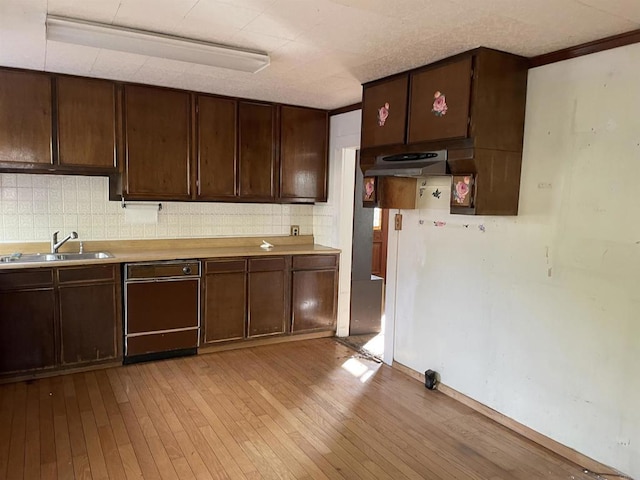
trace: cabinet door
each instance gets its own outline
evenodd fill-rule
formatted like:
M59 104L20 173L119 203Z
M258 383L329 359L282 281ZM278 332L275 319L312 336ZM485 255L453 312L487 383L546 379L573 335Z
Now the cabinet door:
M58 149L59 153L58 160L61 165L67 165L106 168L116 168L116 86L114 82L75 77L59 77L56 79L57 91Z
M398 144L403 144L405 140L408 87L408 76L404 75L399 77L364 87L363 96L362 128L361 148Z
M96 284L92 285L59 286L61 338L61 359L63 364L71 364L105 360L116 358L117 354L116 342L121 340L120 332L116 332L116 288L114 284Z
M337 273L336 269L325 270L294 271L292 285L292 332L320 329L335 329L337 306Z
M126 171L125 196L129 198L144 199L166 199L185 200L191 197L190 182L190 95L185 92L157 88L127 85L124 90L125 100L125 139Z
M204 96L198 96L197 135L197 151L198 181L197 194L199 199L217 199L232 198L236 196L237 161L236 149L237 141L236 115L237 105L236 100Z
M267 201L275 200L275 188L276 184L275 175L275 109L274 105L244 102L239 102L239 196L243 198Z
M288 295L286 262L284 257L272 257L261 259L249 259L248 290L249 299L248 326L248 337L284 333L286 326L287 301Z
M411 79L411 90L408 143L412 143L453 138L463 138L467 136L468 127L471 85L472 59L470 56L461 60L412 74Z
M227 340L242 339L245 335L246 311L246 279L245 260L230 260L218 262L208 262L206 267L208 272L205 276L204 305L204 320L203 343L209 343Z
M58 279L61 363L66 365L100 361L119 357L122 338L120 308L120 282L119 267L112 265L59 268L57 272Z
M316 201L326 201L327 195L327 157L328 115L326 111L299 107L281 106L280 179L280 197L286 199Z
M0 71L0 162L52 164L52 134L51 95L51 78L45 74L39 73L9 71Z
M52 367L56 364L55 337L55 296L54 291L51 287L29 290L21 290L0 292L0 374L4 373L25 371ZM3 276L12 274L2 273Z

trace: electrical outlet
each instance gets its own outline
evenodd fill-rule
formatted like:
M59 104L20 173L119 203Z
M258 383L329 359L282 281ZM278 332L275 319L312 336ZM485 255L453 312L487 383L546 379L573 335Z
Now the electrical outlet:
M402 214L395 214L395 230L400 231L398 230L402 230Z
M298 225L291 225L290 230L290 235L293 236L297 236L299 235L300 229Z

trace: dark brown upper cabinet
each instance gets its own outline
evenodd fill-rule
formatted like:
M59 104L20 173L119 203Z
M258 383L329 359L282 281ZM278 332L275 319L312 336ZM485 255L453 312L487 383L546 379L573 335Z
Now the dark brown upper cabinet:
M52 96L51 77L43 73L6 70L0 70L0 163L32 164L53 165L52 144Z
M326 111L300 107L281 106L280 180L280 198L285 200L298 201L327 201L327 181L328 115Z
M125 173L123 197L134 199L150 199L187 200L191 198L191 98L188 92L159 88L130 85L125 85L124 90Z
M274 201L276 197L276 174L277 122L275 105L253 102L239 101L239 119L238 123L239 145L239 197L251 201Z
M408 91L408 74L403 75L380 81L365 86L363 93L362 128L361 136L362 140L362 148L369 147L404 144L405 138Z
M486 48L479 48L427 66L364 85L364 98L360 164L363 171L367 171L380 156L439 150L447 150L447 170L451 175L472 178L474 186L470 204L459 205L455 198L451 199L450 213L478 215L517 215L518 208L528 69L528 62L526 58ZM374 98L378 105L381 101L378 92L401 79L409 79L408 116L405 141L401 142L381 142L370 133L375 119L375 109L366 99ZM385 180L380 190L388 198L399 197L392 182ZM390 108L386 122L392 117ZM413 193L409 188L407 198Z
M115 170L117 159L118 102L117 93L117 84L109 81L66 76L55 77L56 86L57 112L58 163L65 166L76 167L84 167Z
M198 95L196 100L197 104L197 199L226 200L232 199L237 196L237 177L238 167L237 144L237 101L232 99Z
M409 113L408 138L408 143L413 143L445 139L467 137L468 129L471 91L472 57L467 57L458 61L411 74L411 89Z

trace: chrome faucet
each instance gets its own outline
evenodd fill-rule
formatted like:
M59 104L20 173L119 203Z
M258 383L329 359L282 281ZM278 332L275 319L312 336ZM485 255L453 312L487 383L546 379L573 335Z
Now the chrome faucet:
M70 239L77 239L78 237L77 232L73 231L66 237L60 241L58 241L58 235L59 231L53 233L51 244L51 253L57 253L59 248Z

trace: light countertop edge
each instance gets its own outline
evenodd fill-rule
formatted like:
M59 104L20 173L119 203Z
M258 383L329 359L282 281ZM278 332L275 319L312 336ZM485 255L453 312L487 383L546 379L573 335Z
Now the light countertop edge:
M317 244L305 244L301 245L289 245L275 246L268 250L255 246L190 248L155 249L131 251L110 251L114 258L98 259L68 260L41 262L14 262L0 263L0 270L10 270L36 268L44 268L108 264L176 260L203 260L220 258L241 257L275 256L282 255L304 255L339 254L341 250Z

